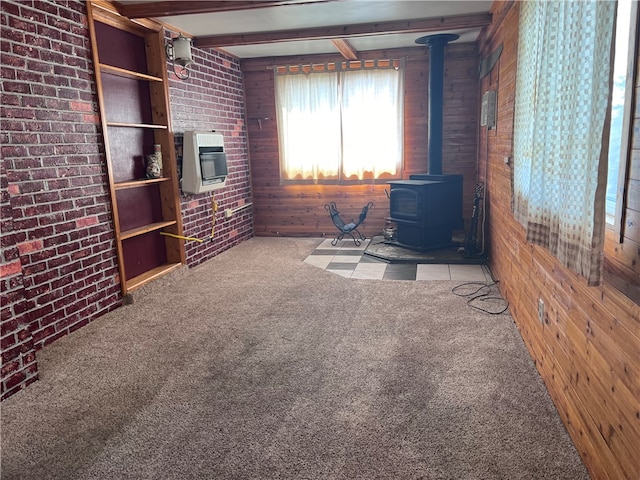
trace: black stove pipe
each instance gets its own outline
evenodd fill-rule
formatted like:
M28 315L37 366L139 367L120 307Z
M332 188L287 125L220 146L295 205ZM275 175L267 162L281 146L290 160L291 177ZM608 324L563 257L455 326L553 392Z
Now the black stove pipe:
M444 47L450 42L460 38L455 34L436 34L422 37L414 41L418 44L423 44L429 48L429 97L428 112L429 116L428 121L428 175L442 175L442 154L443 132L443 99L444 61Z

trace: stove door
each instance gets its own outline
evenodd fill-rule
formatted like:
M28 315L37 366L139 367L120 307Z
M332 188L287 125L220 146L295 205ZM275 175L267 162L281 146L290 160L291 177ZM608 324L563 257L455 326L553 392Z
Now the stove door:
M392 219L415 221L417 221L422 218L422 208L423 204L421 192L419 190L415 189L400 187L392 187L390 193L390 215Z

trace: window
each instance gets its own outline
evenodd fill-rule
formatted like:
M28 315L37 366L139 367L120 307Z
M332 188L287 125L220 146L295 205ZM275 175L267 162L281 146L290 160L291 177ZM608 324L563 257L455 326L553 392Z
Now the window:
M606 212L607 226L615 229L619 233L621 228L622 198L625 184L627 159L629 154L629 134L632 109L634 62L635 51L634 49L637 11L637 4L629 0L618 0L616 23L615 52L612 92L608 174L606 196Z
M356 183L382 181L401 177L403 151L403 78L400 60L379 60L335 63L323 65L276 67L276 101L280 154L280 175L283 182L305 183Z
M593 0L578 2L522 2L520 14L514 131L514 216L525 226L527 241L545 247L564 265L586 278L589 285L598 285L602 279L606 177L606 160L608 149L608 126L604 126L609 107L611 50L614 29L615 3Z
M617 76L612 95L612 114L611 137L612 147L609 158L609 173L607 194L607 224L604 255L605 270L604 275L607 282L636 303L640 304L640 158L640 104L637 99L640 92L640 78L638 78L638 64L640 57L638 49L638 30L640 10L637 2L629 0L619 0L618 5L616 44L616 63L620 56L627 67L621 67L621 75L626 77ZM629 49L625 56L625 48Z

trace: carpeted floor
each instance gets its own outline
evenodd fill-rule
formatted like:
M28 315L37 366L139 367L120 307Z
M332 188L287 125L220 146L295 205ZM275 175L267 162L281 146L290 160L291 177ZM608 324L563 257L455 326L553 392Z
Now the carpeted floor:
M177 277L158 282L139 294L132 305L122 307L38 352L41 380L2 403L2 479L278 479L588 479L587 473L556 411L509 315L490 315L468 308L465 299L450 293L456 282L346 279L302 262L320 241L315 239L254 238Z

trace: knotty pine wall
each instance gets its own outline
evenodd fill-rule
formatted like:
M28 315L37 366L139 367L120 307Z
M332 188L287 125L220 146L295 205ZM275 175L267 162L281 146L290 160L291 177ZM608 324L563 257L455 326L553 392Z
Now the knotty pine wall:
M280 185L273 66L278 65L343 61L339 55L267 58L241 60L241 67L244 77L247 122L254 207L254 233L259 236L335 236L336 230L324 208L325 203L335 201L344 219L357 218L363 206L371 200L375 204L361 230L368 237L380 234L389 215L389 201L385 193L386 184L348 185ZM476 43L450 44L445 51L443 173L464 174L464 194L463 213L467 223L471 216L476 177L477 124L479 99L478 92L478 56ZM359 53L359 59L390 58L405 58L404 179L414 173L426 173L428 168L427 150L428 88L428 52L422 47ZM384 142L384 132L371 132L371 142Z
M568 430L593 479L637 479L640 471L640 371L640 307L606 280L602 287L587 287L585 280L561 266L545 249L525 243L524 228L515 221L511 211L511 170L503 158L512 155L513 125L518 34L518 2L495 2L492 9L493 23L484 31L479 40L480 53L485 56L503 43L504 50L496 67L481 83L481 91L497 90L498 109L496 129L480 133L480 171L488 186L488 227L490 267L504 296L510 303L510 310L533 359ZM538 298L545 300L545 315L543 325L537 318Z

